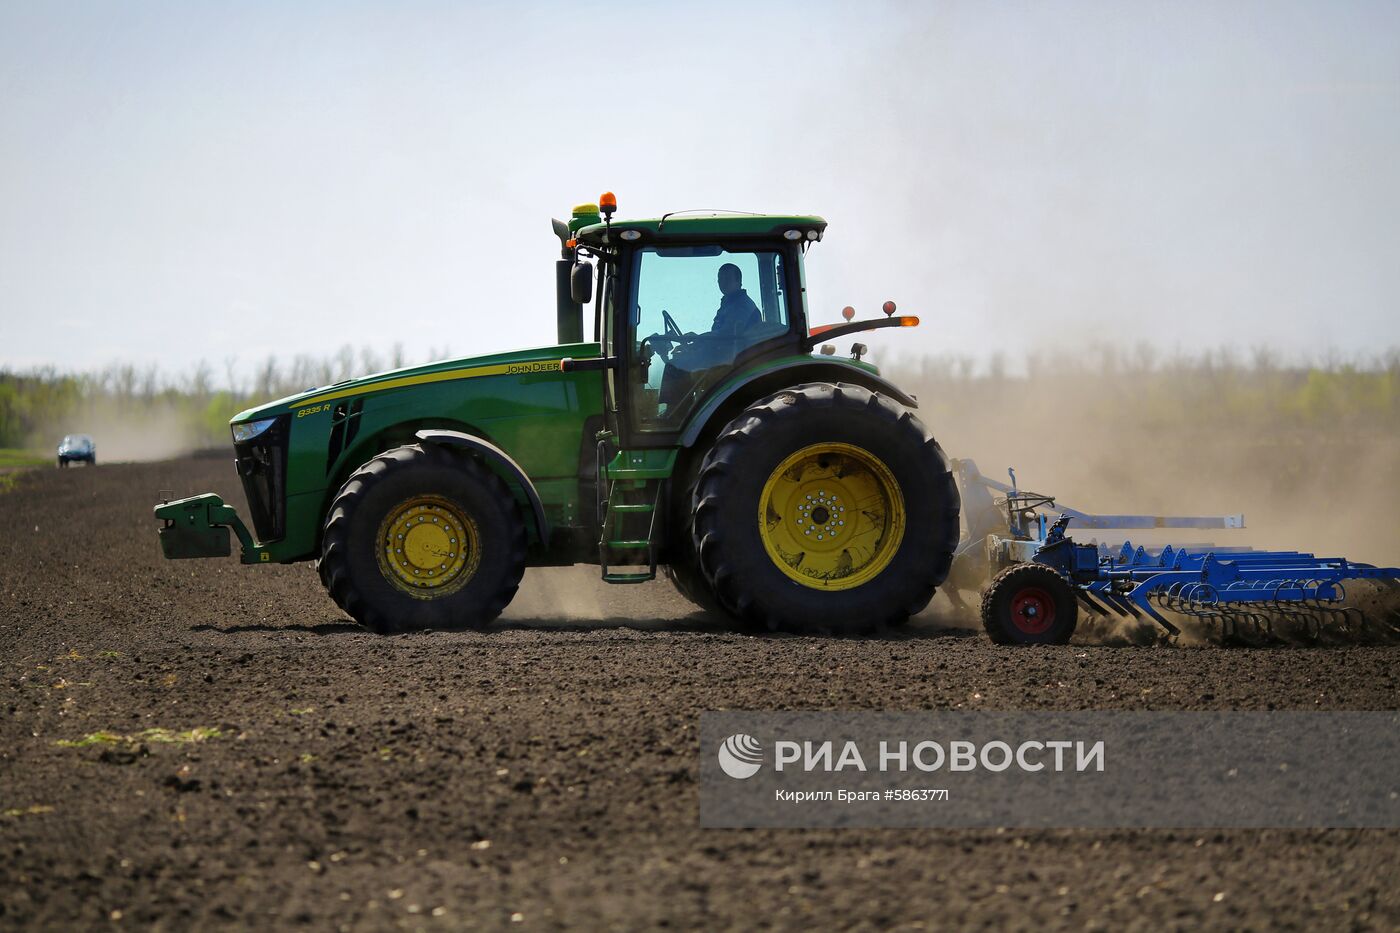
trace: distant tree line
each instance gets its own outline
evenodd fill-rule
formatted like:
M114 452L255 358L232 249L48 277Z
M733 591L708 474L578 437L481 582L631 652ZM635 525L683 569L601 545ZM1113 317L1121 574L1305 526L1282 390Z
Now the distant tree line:
M953 354L884 358L882 368L896 383L918 391L926 421L951 412L1015 411L1033 392L1036 412L1054 411L1047 400L1073 416L1120 420L1182 432L1233 422L1259 427L1353 426L1393 431L1400 426L1400 348L1362 359L1331 354L1309 362L1287 362L1270 349L1162 353L1147 345L1125 347L1104 343L1070 352L1034 352L1014 362L1002 353L983 359ZM431 351L425 360L407 361L400 345L383 355L371 348L346 346L330 357L268 357L250 370L241 370L231 357L217 368L204 360L185 373L171 374L153 366L113 365L94 372L73 373L47 367L22 372L0 371L0 448L48 448L62 434L95 418L134 417L167 425L191 448L227 444L229 418L247 407L342 379L450 356L447 349Z
M225 358L218 369L203 359L185 373L169 373L156 366L117 364L86 373L63 372L52 366L19 372L0 369L0 448L47 448L58 440L56 436L76 430L96 431L92 420L116 417L166 420L189 446L223 445L228 439L228 420L239 411L256 404L348 378L410 365L400 344L382 355L372 348L345 346L333 355L320 358L300 354L289 359L269 356L250 371L240 370L236 357ZM431 350L425 361L449 357L449 349Z

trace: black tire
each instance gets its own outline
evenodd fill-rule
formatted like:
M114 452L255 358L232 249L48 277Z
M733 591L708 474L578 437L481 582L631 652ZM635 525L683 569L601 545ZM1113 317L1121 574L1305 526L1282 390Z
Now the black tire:
M60 457L57 461L58 468L66 468L68 464L67 463L66 459Z
M346 481L332 503L326 520L318 571L330 595L343 610L363 626L381 634L430 629L482 628L495 619L516 595L527 555L525 529L514 499L502 480L473 458L433 445L409 445L385 452L363 465ZM479 562L474 572L451 593L429 597L415 595L393 580L381 562L379 534L387 517L399 506L423 495L442 498L475 523L479 546Z
M913 413L893 400L856 385L813 383L782 390L751 405L724 428L701 464L697 481L692 538L704 579L724 609L746 624L773 630L857 634L901 624L924 608L947 575L959 537L959 497L947 456ZM887 468L904 502L905 529L887 562L872 579L846 589L828 589L797 581L766 551L756 515L768 479L790 455L818 443L847 444L877 459Z
M699 562L699 556L694 547L695 479L692 470L690 476L677 477L686 486L680 495L673 495L669 516L670 526L674 531L670 538L666 574L679 594L707 613L722 616L726 614L702 573Z
M1021 563L1006 569L991 582L982 595L981 616L984 629L993 642L1000 645L1067 644L1074 632L1078 618L1078 604L1072 583L1053 568L1038 563Z

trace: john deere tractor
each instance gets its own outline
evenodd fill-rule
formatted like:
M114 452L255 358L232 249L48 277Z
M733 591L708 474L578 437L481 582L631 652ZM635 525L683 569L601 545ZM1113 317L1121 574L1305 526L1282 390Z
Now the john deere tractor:
M914 413L916 399L883 379L859 343L839 357L832 341L870 329L916 325L887 302L883 318L814 326L809 320L803 262L827 226L820 216L674 213L653 219L615 220L616 200L609 193L553 225L562 253L556 264L558 345L407 368L325 386L242 412L231 423L237 466L246 494L252 529L215 494L158 504L162 549L168 558L227 556L230 530L239 538L243 563L317 562L321 579L338 606L377 633L486 626L510 603L527 567L596 563L608 584L650 581L663 566L680 591L699 605L770 630L853 632L900 624L923 608L948 574L959 535L959 497L947 457ZM584 306L592 307L591 342L584 339Z

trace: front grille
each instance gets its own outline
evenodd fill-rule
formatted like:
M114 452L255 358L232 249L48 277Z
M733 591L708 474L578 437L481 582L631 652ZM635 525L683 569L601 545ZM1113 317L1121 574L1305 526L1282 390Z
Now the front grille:
M252 522L259 542L264 543L279 540L284 535L286 464L290 416L283 415L266 431L243 443L235 443L236 465L244 486Z

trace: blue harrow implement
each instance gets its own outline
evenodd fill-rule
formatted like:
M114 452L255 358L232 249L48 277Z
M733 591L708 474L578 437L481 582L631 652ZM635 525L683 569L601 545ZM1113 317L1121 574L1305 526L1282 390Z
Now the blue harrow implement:
M1326 628L1358 631L1365 621L1359 608L1346 605L1348 583L1365 581L1390 597L1400 593L1400 568L1381 567L1307 553L1195 544L1155 547L1077 543L1066 534L1070 525L1084 529L1243 529L1244 515L1189 517L1090 514L1058 504L1054 497L1018 489L1014 471L1009 485L983 476L971 460L955 461L969 533L960 545L947 592L957 605L962 603L958 590L981 590L981 623L993 640L1003 644L1066 643L1076 627L1080 607L1102 615L1154 621L1168 638L1181 633L1168 614L1196 620L1215 627L1224 638L1273 635L1275 623L1286 623L1307 637L1318 638ZM1393 610L1385 621L1394 624Z

